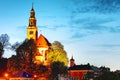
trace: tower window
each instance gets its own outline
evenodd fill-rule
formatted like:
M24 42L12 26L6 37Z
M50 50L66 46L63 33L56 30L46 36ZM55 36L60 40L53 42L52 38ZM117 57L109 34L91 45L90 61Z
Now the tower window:
M33 34L33 31L30 31L30 34Z

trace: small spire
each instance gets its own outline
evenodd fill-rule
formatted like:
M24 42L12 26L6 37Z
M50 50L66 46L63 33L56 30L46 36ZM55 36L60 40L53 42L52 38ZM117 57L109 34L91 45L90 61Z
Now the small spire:
M73 58L73 54L70 60L75 60Z
M73 53L71 58L72 60L73 58Z
M32 3L32 7L31 11L34 11L34 3Z
M33 18L35 18L35 12L33 6L33 2L32 4L32 8L30 13L30 17Z
M32 1L32 8L33 10L34 3Z

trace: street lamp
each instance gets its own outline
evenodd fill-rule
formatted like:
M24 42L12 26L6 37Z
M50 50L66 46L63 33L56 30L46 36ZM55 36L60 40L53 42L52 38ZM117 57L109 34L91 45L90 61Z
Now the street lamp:
M7 80L8 78L8 73L5 73L4 75Z
M35 73L34 78L37 78L37 75Z
M6 77L8 77L8 74L6 73L3 75Z

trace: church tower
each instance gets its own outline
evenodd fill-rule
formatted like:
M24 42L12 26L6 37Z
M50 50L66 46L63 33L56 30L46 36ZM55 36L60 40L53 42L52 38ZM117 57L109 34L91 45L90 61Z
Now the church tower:
M35 12L32 4L32 8L30 12L29 24L27 28L27 39L29 40L30 39L34 39L36 42L38 35L38 30L36 24Z
M49 65L49 62L46 57L47 53L48 50L51 44L49 42L43 35L44 34L40 34L39 38L38 35L38 29L36 25L35 11L34 10L33 6L32 4L32 8L30 12L29 23L28 27L27 28L27 38L28 40L32 39L36 42L37 50L37 52L33 55L35 55L34 62L34 63L38 64Z

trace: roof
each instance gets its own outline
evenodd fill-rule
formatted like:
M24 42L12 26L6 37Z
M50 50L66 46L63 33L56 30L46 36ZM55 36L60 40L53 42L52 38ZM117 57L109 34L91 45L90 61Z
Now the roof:
M91 66L88 64L86 65L74 65L73 67L69 67L68 70L92 70Z
M40 35L36 42L38 47L44 48L48 48L51 44L49 42L41 33Z

